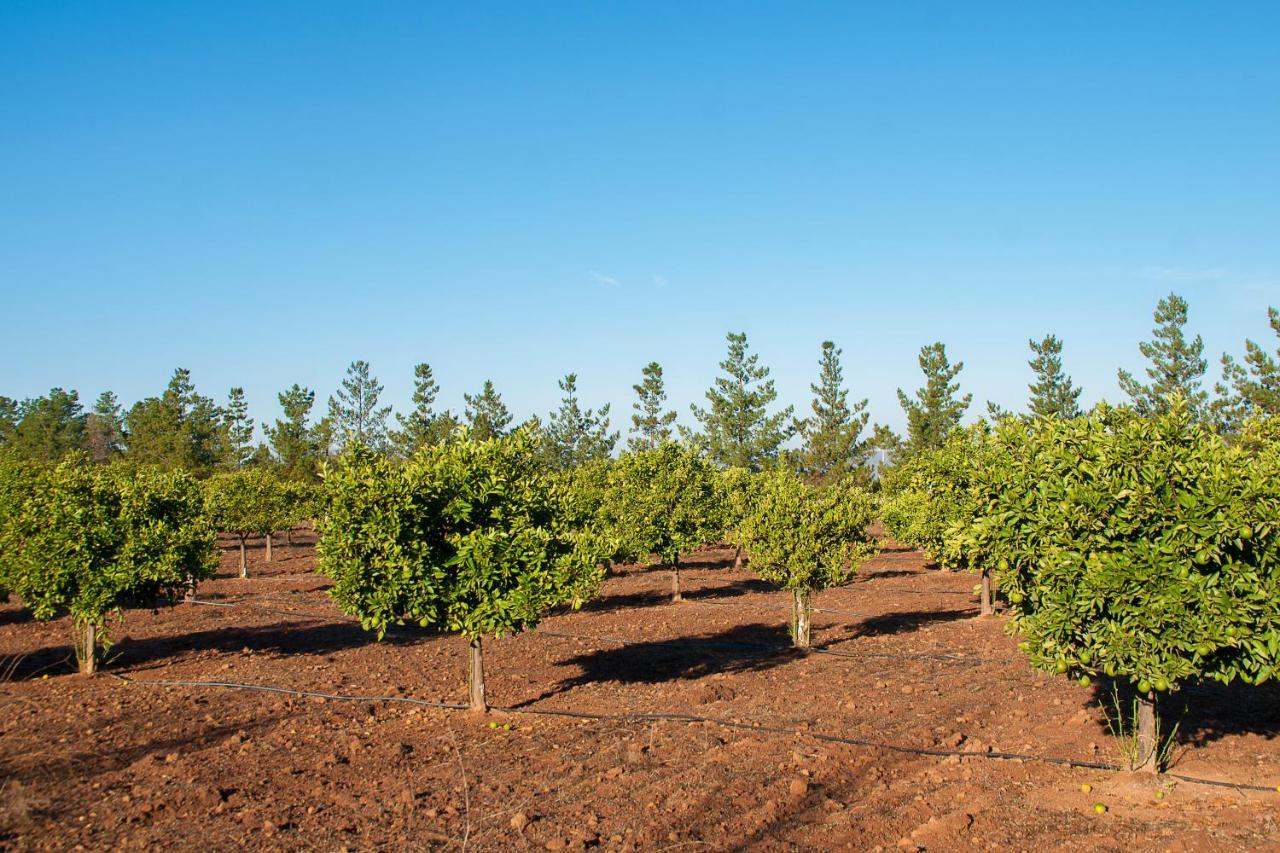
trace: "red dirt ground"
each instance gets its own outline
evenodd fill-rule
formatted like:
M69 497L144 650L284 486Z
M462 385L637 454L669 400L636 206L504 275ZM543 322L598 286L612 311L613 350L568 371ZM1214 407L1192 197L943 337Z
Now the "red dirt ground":
M404 703L329 700L211 687L146 685L153 680L230 681L339 694L460 702L465 698L465 642L454 636L401 636L378 643L332 606L307 543L277 547L273 564L252 548L250 580L237 579L234 549L227 548L218 579L201 586L200 599L234 607L186 604L125 614L107 670L135 681L72 675L68 623L33 623L14 603L0 608L0 845L6 848L355 849L426 847L474 849L918 849L1279 850L1280 793L1222 788L1165 778L981 756L992 750L1106 763L1119 758L1100 711L1101 691L1032 672L999 618L977 619L972 576L928 571L917 552L886 552L867 565L855 583L816 596L815 644L836 654L797 655L786 648L787 596L732 568L729 551L708 549L688 558L685 604L668 604L669 574L634 566L606 580L599 599L580 612L554 614L535 632L485 643L490 702L515 708L487 718ZM1170 704L1183 748L1174 773L1271 787L1280 782L1280 695L1274 689L1202 687L1180 693ZM539 708L617 715L670 712L717 718L722 723L583 719L530 714ZM965 754L936 757L822 740L823 734Z

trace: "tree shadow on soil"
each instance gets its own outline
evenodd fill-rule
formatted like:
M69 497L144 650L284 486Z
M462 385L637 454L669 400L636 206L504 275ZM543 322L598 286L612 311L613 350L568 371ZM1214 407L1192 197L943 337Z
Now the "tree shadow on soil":
M845 634L855 636L892 635L913 632L926 625L936 623L949 622L972 618L978 615L977 607L954 610L928 610L897 612L866 618L856 624L845 628Z
M513 707L522 707L582 685L605 682L628 684L654 684L684 680L695 680L712 675L762 671L800 659L804 655L792 648L787 628L776 624L748 624L717 633L674 639L632 643L619 647L594 651L565 660L563 665L581 668L581 674L564 680L542 695Z
M665 590L645 590L639 592L611 595L602 595L583 605L582 611L597 611L660 605L672 603L670 592ZM776 591L776 588L757 578L742 578L723 585L682 591L683 599L689 601L708 600L720 598L731 598L753 593ZM669 570L663 570L669 574Z
M880 579L889 579L901 577L923 576L931 573L923 570L885 570L883 571L874 571L860 572L854 576L853 584L866 583Z
M304 622L286 621L263 626L218 628L171 636L149 637L136 639L125 636L108 650L100 664L107 670L142 668L191 651L240 652L297 655L325 654L364 646L378 641L373 633L362 629L358 623L317 624L310 620ZM64 674L75 669L74 651L69 640L67 644L39 648L23 655L12 669L11 680L28 680L44 674ZM388 644L411 644L429 633L386 636L381 642Z
M1189 684L1178 691L1159 698L1159 710L1162 731L1168 732L1176 729L1175 740L1178 747L1197 748L1226 737L1251 734L1273 739L1280 735L1280 683L1272 682L1256 686L1237 681L1229 684L1208 681L1197 684ZM1103 678L1095 685L1093 705L1102 705L1109 718L1115 714L1115 696L1112 684ZM1134 691L1129 684L1117 685L1121 712L1126 717L1126 729L1132 729L1131 711Z

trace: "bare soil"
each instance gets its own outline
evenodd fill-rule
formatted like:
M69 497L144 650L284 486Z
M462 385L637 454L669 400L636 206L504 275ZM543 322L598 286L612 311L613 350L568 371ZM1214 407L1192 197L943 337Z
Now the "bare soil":
M554 614L536 631L485 643L489 700L508 709L486 717L403 702L328 699L221 687L147 684L154 681L227 682L354 696L464 702L467 643L458 637L404 634L379 642L333 607L306 536L265 564L261 543L251 543L251 578L241 581L230 540L218 578L199 589L200 603L129 612L114 626L108 674L87 678L74 674L67 621L35 623L14 603L0 608L0 841L5 848L354 849L421 847L483 850L634 849L1218 850L1278 849L1280 693L1270 688L1197 686L1166 703L1180 746L1173 773L1266 787L1246 791L1171 778L991 757L994 751L1108 764L1119 759L1100 706L1106 690L1032 672L999 617L979 619L972 575L931 571L917 552L887 551L868 564L854 583L815 596L814 643L827 653L800 655L788 649L788 596L732 567L732 551L711 548L689 556L682 568L685 603L668 603L669 573L634 565L608 578L598 599L581 611ZM653 713L692 715L713 721L629 719ZM543 715L547 709L603 716L599 719ZM957 754L925 754L887 749L884 744ZM825 735L880 744L832 743Z

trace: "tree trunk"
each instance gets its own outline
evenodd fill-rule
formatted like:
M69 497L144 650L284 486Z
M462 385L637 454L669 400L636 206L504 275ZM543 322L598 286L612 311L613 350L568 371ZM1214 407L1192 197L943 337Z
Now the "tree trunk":
M812 609L810 589L796 587L793 591L793 605L792 624L793 644L795 648L806 649L811 648L811 615Z
M679 569L679 558L677 554L672 563L672 602L682 602L682 598Z
M265 537L265 562L272 562L272 546L273 542L271 533L267 533Z
M470 640L469 655L468 683L469 687L469 710L478 713L487 713L489 709L487 703L484 679L482 643L480 636Z
M734 570L741 570L743 565L742 552L743 550L741 546L736 546L733 567Z
M288 546L292 548L294 544L293 539L293 533L294 531L292 527L291 527L286 530L286 541Z
M247 578L248 574L246 556L246 539L245 535L239 535L239 540L240 578Z
M84 675L94 675L96 671L96 651L97 627L95 623L90 622L84 626L83 648L77 648L79 672Z
M989 616L994 613L992 602L992 582L989 569L984 567L981 573L980 615L985 616Z
M191 602L195 600L197 587L197 581L196 577L193 573L188 579L187 587L184 598L186 602Z
M1156 692L1149 692L1144 696L1139 695L1137 706L1137 730L1138 746L1137 765L1135 769L1158 774L1161 769L1158 763L1158 734L1156 714Z

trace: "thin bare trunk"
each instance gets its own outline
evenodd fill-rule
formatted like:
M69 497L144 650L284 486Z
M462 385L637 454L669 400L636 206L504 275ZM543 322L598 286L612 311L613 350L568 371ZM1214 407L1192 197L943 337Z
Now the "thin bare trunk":
M793 591L793 605L792 624L793 644L796 648L807 649L811 647L811 615L812 609L810 589L796 587Z
M682 602L682 598L679 569L679 558L678 555L672 560L672 602Z
M1156 693L1149 692L1144 696L1139 696L1137 706L1138 752L1136 769L1153 773L1160 772L1158 757L1158 734L1156 718Z
M90 622L84 626L83 646L76 649L80 674L86 675L95 675L97 660L96 658L97 627L95 623Z
M989 569L983 568L981 574L980 614L983 616L989 616L994 613L992 602L992 581Z
M248 578L246 554L246 536L240 533L239 538L240 578Z
M741 570L743 563L743 550L741 546L736 546L733 567L734 570Z
M272 562L272 549L273 541L271 533L267 533L265 537L265 562Z
M469 709L474 712L487 713L489 709L487 703L484 679L482 642L480 636L470 639L469 652L468 683L469 687Z

